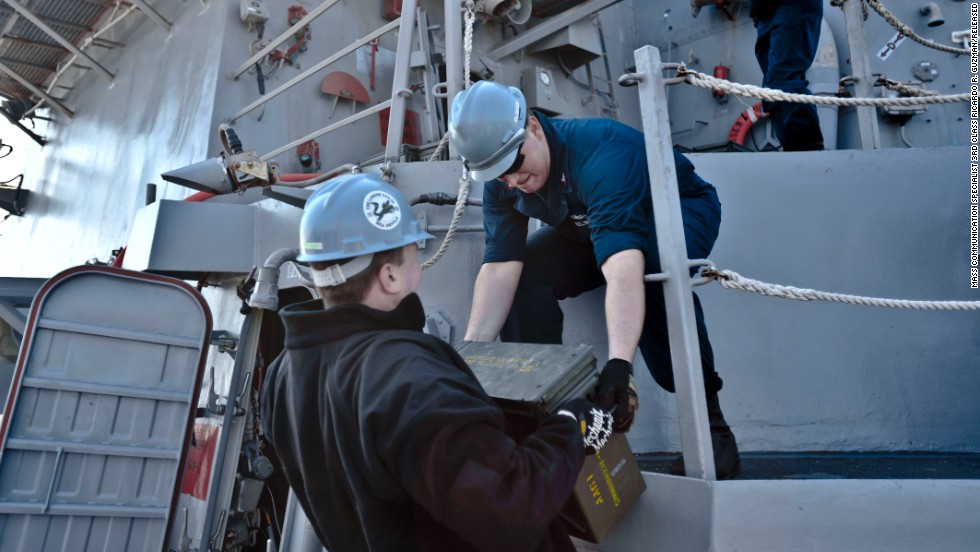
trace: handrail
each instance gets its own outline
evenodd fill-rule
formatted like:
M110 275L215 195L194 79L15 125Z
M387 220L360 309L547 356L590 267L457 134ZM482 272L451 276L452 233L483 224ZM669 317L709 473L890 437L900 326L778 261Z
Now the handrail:
M444 11L446 63L446 82L436 84L431 91L425 92L440 97L435 88L441 88L441 85L445 85L445 97L449 106L457 93L463 89L465 78L463 74L463 26L459 0L444 0ZM455 145L449 143L449 155L451 159L456 157Z
M265 57L286 40L298 32L339 0L327 0L320 5L279 36L257 52L229 75L231 79L236 79L256 63Z
M854 79L855 96L860 97L872 97L874 79L873 79L868 50L864 21L862 10L863 2L855 0L845 2L842 7L845 25L846 38L851 55L850 60ZM877 115L874 107L867 106L856 108L856 118L859 134L861 149L880 149L881 141Z
M390 99L369 108L291 142L263 155L259 160L267 161L301 144L353 123L365 117L389 108L387 141L384 158L386 166L393 162L397 161L401 148L407 102L413 93L408 89L410 55L414 34L417 0L404 0L402 7L402 16L360 39L298 76L292 79L266 96L250 105L231 117L228 121L233 121L277 95L298 82L354 50L398 26L399 30L392 87L392 95Z
M260 161L266 161L275 157L299 145L333 131L391 106L392 100L387 100L361 112L356 113L346 118L287 144L260 157Z
M402 18L394 20L380 28L357 40L328 58L293 78L228 118L228 122L232 123L246 114L259 107L303 80L309 77L353 51L399 26L401 19L405 17L404 12Z
M403 0L402 7L402 15L400 19L400 30L397 45L392 86L391 107L388 124L385 154L385 163L397 162L401 149L407 103L412 94L408 87L410 58L414 34L417 0Z

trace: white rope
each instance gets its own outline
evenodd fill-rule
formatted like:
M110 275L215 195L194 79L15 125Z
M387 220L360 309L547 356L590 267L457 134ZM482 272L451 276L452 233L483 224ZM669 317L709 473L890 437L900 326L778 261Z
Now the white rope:
M427 161L430 162L435 161L440 155L445 148L448 142L449 136L448 130L443 136L436 148L430 156Z
M429 268L439 261L448 249L465 210L469 192L470 179L468 171L464 167L463 174L459 180L459 189L454 209L453 216L446 234L436 253L421 265L422 270ZM472 0L467 0L464 18L464 88L468 89L471 85L470 76L470 63L473 44L473 29L475 18L474 4ZM442 138L436 149L430 157L429 162L436 159L448 141L449 133L447 132Z
M706 267L701 271L701 275L716 280L725 288L752 292L767 296L799 300L804 301L817 300L858 305L893 308L901 308L921 310L980 310L980 301L929 301L877 298L824 292L808 289L772 284L744 277L733 271L727 270L720 270L714 267Z
M911 28L903 23L878 0L866 0L867 3L893 27L900 33L918 43L937 50L958 55L969 55L971 50L952 47L939 44L925 39L916 34Z
M424 262L421 266L423 270L428 268L435 264L446 252L452 240L461 219L466 206L466 201L468 197L470 181L468 175L468 171L464 168L464 175L459 181L460 185L452 219L445 237L433 257Z
M969 101L971 97L969 93L908 98L842 98L789 93L777 90L750 85L731 82L691 70L682 65L677 70L679 76L683 77L685 82L694 86L707 89L720 89L736 95L750 97L770 101L783 101L795 103L807 103L819 105L858 106L910 106L930 104L942 104L964 102Z
M471 54L473 45L473 29L475 18L474 2L471 0L466 0L466 10L464 14L464 88L469 88L471 84L470 77Z

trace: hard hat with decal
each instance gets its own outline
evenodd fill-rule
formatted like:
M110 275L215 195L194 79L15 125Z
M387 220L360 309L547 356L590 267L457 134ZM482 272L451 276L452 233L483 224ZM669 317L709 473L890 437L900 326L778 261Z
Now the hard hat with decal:
M307 200L300 224L300 254L296 259L302 262L320 262L348 259L353 260L324 271L313 270L314 282L319 286L337 285L367 268L374 253L399 248L417 241L433 238L430 234L423 232L408 202L398 190L373 174L351 174L330 180Z
M512 165L524 140L525 127L528 115L525 98L519 89L488 81L478 81L468 88L458 93L452 103L449 121L449 134L452 145L462 158L474 181L486 181L498 178Z

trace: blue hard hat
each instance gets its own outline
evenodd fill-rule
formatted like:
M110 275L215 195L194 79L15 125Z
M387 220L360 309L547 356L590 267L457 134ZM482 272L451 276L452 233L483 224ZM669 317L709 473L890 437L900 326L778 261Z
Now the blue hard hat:
M525 128L528 116L525 98L519 89L488 81L478 81L468 88L458 93L452 103L449 121L449 134L452 145L462 158L474 181L486 181L498 178L512 165L524 140Z
M386 183L378 175L362 173L342 176L329 181L314 193L306 202L300 225L300 254L296 259L302 262L318 262L352 258L398 248L433 236L421 230L408 202L396 188Z

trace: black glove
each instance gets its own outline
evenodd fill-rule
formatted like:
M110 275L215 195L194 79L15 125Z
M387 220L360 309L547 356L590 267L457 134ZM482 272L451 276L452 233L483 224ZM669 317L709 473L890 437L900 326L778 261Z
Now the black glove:
M613 433L613 418L611 414L602 410L592 402L582 398L578 398L565 402L555 414L565 415L574 418L578 423L583 436L586 453L593 454L604 446Z
M635 383L633 379L633 369L631 363L621 359L615 358L608 361L600 374L599 378L596 402L602 409L613 412L616 430L624 432L629 430L633 421L635 412L638 408L638 397Z

